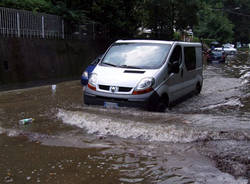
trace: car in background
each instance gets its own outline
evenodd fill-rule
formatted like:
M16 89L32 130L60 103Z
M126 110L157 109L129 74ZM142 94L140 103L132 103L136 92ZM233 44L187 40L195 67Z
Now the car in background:
M93 71L100 60L102 56L103 55L99 55L84 71L82 74L81 79L81 83L84 87L85 86L88 84L88 80L92 72Z
M223 51L214 50L212 51L208 54L207 61L210 62L225 62L226 56L225 52Z
M228 47L234 48L235 46L236 45L229 43L225 43L227 44L223 44L224 49L225 47L230 48Z
M234 48L229 46L224 46L226 47L218 47L214 48L214 50L219 51L223 51L226 53L224 54L231 55L235 55L237 53L237 49Z

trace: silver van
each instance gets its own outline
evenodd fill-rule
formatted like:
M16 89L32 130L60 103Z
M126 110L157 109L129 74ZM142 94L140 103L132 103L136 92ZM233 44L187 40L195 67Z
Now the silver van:
M192 43L169 41L139 40L119 40L112 44L102 57L90 76L88 84L84 92L84 103L88 105L97 105L117 107L118 106L130 106L145 107L150 110L159 111L164 111L171 103L184 96L192 92L199 94L202 88L203 81L202 70L202 48L200 43Z

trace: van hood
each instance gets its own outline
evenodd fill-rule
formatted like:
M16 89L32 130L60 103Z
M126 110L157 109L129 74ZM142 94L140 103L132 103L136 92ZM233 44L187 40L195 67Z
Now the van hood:
M93 73L97 74L97 84L100 85L118 86L123 87L132 87L130 88L136 87L139 82L144 78L149 77L151 77L155 75L157 71L156 69L137 69L123 68L106 66L96 65L98 66L94 69Z

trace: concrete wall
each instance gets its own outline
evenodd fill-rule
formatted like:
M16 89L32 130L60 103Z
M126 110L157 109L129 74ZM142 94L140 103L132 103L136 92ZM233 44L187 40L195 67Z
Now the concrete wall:
M8 38L0 38L0 84L21 83L30 81L56 79L74 77L80 77L83 70L95 57L103 52L107 48L107 44L102 41L87 41L75 40L71 41L67 40L48 40Z

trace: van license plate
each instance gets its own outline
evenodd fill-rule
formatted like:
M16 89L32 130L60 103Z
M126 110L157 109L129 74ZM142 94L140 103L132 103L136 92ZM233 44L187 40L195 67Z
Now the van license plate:
M117 103L109 102L104 102L104 107L109 108L118 108L119 107Z

